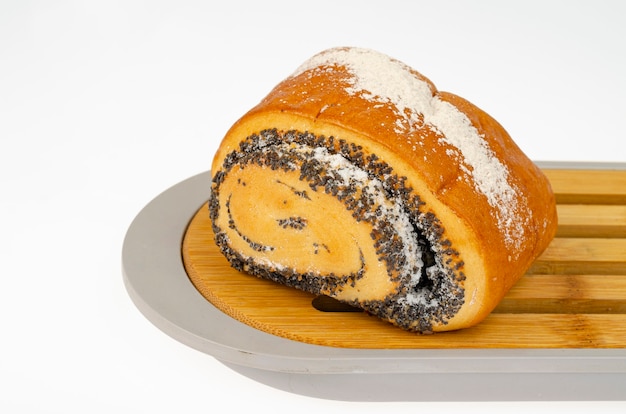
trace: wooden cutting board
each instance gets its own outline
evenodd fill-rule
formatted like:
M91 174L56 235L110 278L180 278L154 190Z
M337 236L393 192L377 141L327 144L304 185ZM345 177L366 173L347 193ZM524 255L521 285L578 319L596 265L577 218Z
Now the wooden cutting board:
M380 349L458 348L626 348L626 170L592 170L544 169L557 196L559 226L556 238L486 320L474 327L460 331L422 335L404 331L363 312L330 310L331 306L318 304L318 299L313 295L241 273L231 268L214 243L207 205L203 206L192 219L185 234L182 247L183 261L190 279L199 292L217 308L234 318L255 328L281 337L313 344L342 347Z

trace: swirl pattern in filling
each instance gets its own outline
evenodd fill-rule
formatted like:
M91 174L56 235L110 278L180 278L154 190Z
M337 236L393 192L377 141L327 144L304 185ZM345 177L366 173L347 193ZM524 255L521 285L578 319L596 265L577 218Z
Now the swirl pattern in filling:
M220 170L214 173L209 208L217 245L233 267L247 273L316 294L327 295L362 309L407 330L426 332L435 324L444 324L458 312L464 301L462 262L450 242L444 237L443 226L420 198L407 184L405 177L398 176L391 166L358 145L331 137L319 136L306 132L268 129L248 137L226 156Z

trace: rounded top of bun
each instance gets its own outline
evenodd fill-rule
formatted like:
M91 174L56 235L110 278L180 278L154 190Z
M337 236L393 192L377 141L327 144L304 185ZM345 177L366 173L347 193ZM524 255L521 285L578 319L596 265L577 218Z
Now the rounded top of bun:
M348 47L338 47L322 51L305 62L290 76L282 82L251 112L277 110L314 118L318 122L329 122L367 135L384 146L394 148L429 180L429 187L446 199L447 185L457 186L461 180L483 195L488 209L492 210L507 248L516 251L523 250L524 224L529 212L524 197L525 187L550 187L542 172L523 153L500 124L483 111L464 99L450 93L440 92L430 80L404 63L371 49ZM455 166L442 171L441 164L451 164Z

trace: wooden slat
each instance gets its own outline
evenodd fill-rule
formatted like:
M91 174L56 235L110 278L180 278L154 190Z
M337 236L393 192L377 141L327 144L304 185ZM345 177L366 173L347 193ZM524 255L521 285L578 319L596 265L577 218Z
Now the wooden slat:
M626 205L606 205L566 204L557 206L559 225L557 237L570 237L613 238L626 238Z
M510 299L569 299L592 300L609 300L626 301L626 275L525 275L510 291L507 296Z
M626 275L525 275L511 290L494 311L498 313L549 313L608 314L621 313L626 314Z
M544 172L548 178L556 195L557 203L562 204L626 204L626 170L582 170L560 169L545 169Z
M570 274L626 274L626 239L580 238L555 238L545 251L534 263L529 270L530 275L540 273L569 275Z
M331 311L320 311L311 304L316 299L313 295L240 273L231 268L214 244L206 206L202 207L189 225L183 245L184 261L191 279L201 293L218 308L231 316L260 330L283 337L308 343L339 347L403 349L434 348L626 348L626 171L600 171L546 170L558 200L559 229L556 238L486 320L474 327L465 330L427 335L419 335L404 331L363 312Z

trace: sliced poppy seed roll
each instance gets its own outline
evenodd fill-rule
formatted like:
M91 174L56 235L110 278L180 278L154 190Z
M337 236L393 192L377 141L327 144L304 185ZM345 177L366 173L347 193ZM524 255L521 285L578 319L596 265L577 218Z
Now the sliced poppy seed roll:
M224 137L212 164L213 178L209 208L217 245L233 267L247 273L313 293L326 295L360 308L409 331L434 332L470 327L484 319L554 237L557 222L554 196L545 175L527 158L501 126L486 113L460 97L437 90L429 80L401 62L368 49L337 48L318 53L277 86L262 102L237 121Z

